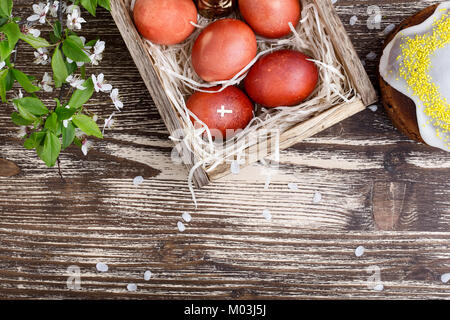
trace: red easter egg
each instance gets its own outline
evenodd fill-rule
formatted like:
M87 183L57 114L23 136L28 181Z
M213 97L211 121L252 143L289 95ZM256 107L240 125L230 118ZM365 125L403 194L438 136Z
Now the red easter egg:
M216 81L229 80L250 63L257 53L257 46L255 34L248 25L239 20L233 19L223 19L212 23L205 28L196 40L192 52L192 63L195 71L203 80L211 82Z
M309 57L297 51L289 50L280 50L266 55L257 61L250 70L244 81L246 91L250 98L257 103L267 107L290 106L298 105L314 91L318 81L318 70L314 62L308 61Z
M197 23L197 10L195 5L192 0L137 0L135 4L133 12L135 25L142 36L156 44L171 45L179 43L183 41L192 34L195 28L190 22Z
M257 34L269 38L279 38L292 33L288 23L291 22L294 27L296 27L300 19L301 13L301 5L299 0L239 0L239 5L240 11L245 20Z
M227 132L227 130L235 130L244 129L249 123L253 117L253 104L247 96L241 90L234 86L230 86L220 92L213 93L203 92L196 92L188 99L187 104L188 109L213 131L213 135L218 138L214 131L219 132L223 138L231 138L235 134L232 132ZM206 91L217 91L221 87L213 87ZM195 119L191 116L191 121L195 124Z

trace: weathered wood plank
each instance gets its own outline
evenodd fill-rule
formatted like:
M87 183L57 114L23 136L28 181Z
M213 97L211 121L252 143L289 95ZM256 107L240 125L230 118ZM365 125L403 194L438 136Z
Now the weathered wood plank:
M298 299L303 298L450 299L448 285L440 282L440 276L450 271L450 215L449 154L410 141L395 130L381 108L376 112L364 111L319 134L282 152L279 171L274 172L269 189L265 191L266 169L257 164L198 191L199 209L195 212L186 183L187 169L170 161L171 143L164 125L113 21L107 12L100 10L96 18L85 17L89 22L82 28L88 39L99 36L107 42L104 63L90 70L104 75L121 92L125 105L124 111L118 115L116 124L85 158L78 149L71 148L62 154L62 166L65 182L60 181L56 170L46 168L33 153L24 150L9 117L13 107L0 105L0 158L17 164L21 170L19 174L9 177L0 177L0 298L154 298L276 298ZM375 82L377 60L365 59L370 51L380 54L384 28L437 1L339 1L335 5L361 58L365 60L370 78ZM41 69L32 64L33 50L21 45L18 67L38 76ZM73 291L66 288L67 268L77 264L81 270L81 291ZM385 290L379 293L367 287L369 266L379 266ZM369 5L379 5L383 18L380 30L369 30L366 25ZM88 108L106 118L114 109L104 96L96 95ZM176 226L185 210L194 216L184 233L179 233ZM17 0L24 17L31 12L28 0ZM107 262L110 270L106 273L96 272L96 262ZM139 187L133 186L132 179L138 175L145 176L145 182ZM367 249L362 257L356 258L353 250L361 244ZM138 291L133 293L126 291L127 283L137 283ZM151 281L143 281L144 270L151 270L154 275ZM272 220L267 222L261 214L264 209L270 209ZM315 192L321 192L322 199L318 204L312 201ZM360 19L353 27L348 22L354 14ZM298 184L298 191L288 190L287 183Z

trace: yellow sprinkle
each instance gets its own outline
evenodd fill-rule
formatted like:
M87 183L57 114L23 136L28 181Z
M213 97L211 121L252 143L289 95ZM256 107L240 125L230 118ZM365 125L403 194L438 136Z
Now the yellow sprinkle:
M432 77L428 74L431 69L431 56L439 49L444 47L450 43L450 25L449 12L442 14L441 19L435 21L433 25L433 29L431 34L417 35L413 38L406 38L400 47L402 51L401 55L397 57L397 60L401 60L399 73L402 78L406 80L408 88L412 90L413 94L423 102L424 108L423 112L430 117L431 121L427 121L427 124L433 123L436 127L436 135L442 139L441 134L447 135L450 131L450 106L445 97L442 97L438 86L432 82ZM442 11L448 10L444 8Z

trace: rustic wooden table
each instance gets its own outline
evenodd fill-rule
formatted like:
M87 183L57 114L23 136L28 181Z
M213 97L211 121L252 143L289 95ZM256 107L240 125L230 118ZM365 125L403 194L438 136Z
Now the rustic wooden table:
M83 32L89 39L99 36L108 43L104 61L96 72L103 72L120 91L125 101L124 111L117 116L118 122L85 158L76 147L61 154L64 182L58 177L57 169L47 169L32 152L25 151L9 116L13 106L2 104L0 111L0 298L241 298L299 299L362 298L450 298L449 284L442 283L440 275L450 272L450 155L410 141L396 131L380 107L376 112L367 110L318 135L283 152L281 167L273 176L269 190L264 190L265 178L262 166L255 165L232 177L198 191L199 208L195 211L186 182L187 173L183 166L170 163L171 145L167 132L109 13L101 9L96 18L89 18ZM384 28L437 1L375 0L339 1L336 7L375 84L377 60L370 60L365 57L373 51L380 57ZM32 64L32 50L22 45L19 55L19 67L36 74L41 69ZM67 288L68 266L77 265L81 273L81 290ZM89 107L104 118L113 111L109 102L97 98ZM378 9L382 15L381 29L369 30L366 22ZM31 13L29 0L14 1L16 12L25 17ZM189 212L193 218L182 234L177 228L182 212ZM98 261L109 265L109 271L101 274L95 269ZM139 187L133 186L133 178L139 174L146 179ZM377 271L384 288L380 291L371 289L376 283ZM358 258L354 252L359 245L366 248L364 255ZM268 221L261 215L265 209L271 210L272 220ZM152 271L152 278L146 282L142 276L146 270ZM129 283L137 284L137 292L126 291ZM290 191L287 183L297 183L299 191ZM315 191L323 196L319 203L313 203ZM359 18L355 25L348 23L353 15Z

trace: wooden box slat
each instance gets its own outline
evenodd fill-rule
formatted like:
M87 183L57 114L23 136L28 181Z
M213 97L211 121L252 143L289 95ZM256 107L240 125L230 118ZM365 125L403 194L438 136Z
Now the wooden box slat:
M281 151L332 126L349 117L361 111L367 106L377 101L377 95L351 42L340 19L330 1L322 0L316 0L317 8L325 30L330 37L337 54L353 86L357 91L359 97L352 102L339 105L319 114L312 118L297 125L281 134L279 144ZM146 85L170 134L183 127L174 108L167 97L153 63L153 59L147 50L144 42L135 27L130 14L131 0L111 0L112 15L129 50ZM223 163L207 173L203 168L196 169L192 180L196 187L200 187L230 174L229 164ZM182 154L184 159L191 159L187 165L189 171L195 162L194 155L189 152L186 145L180 144ZM257 153L262 157L270 156L269 152ZM253 152L251 147L246 153Z

